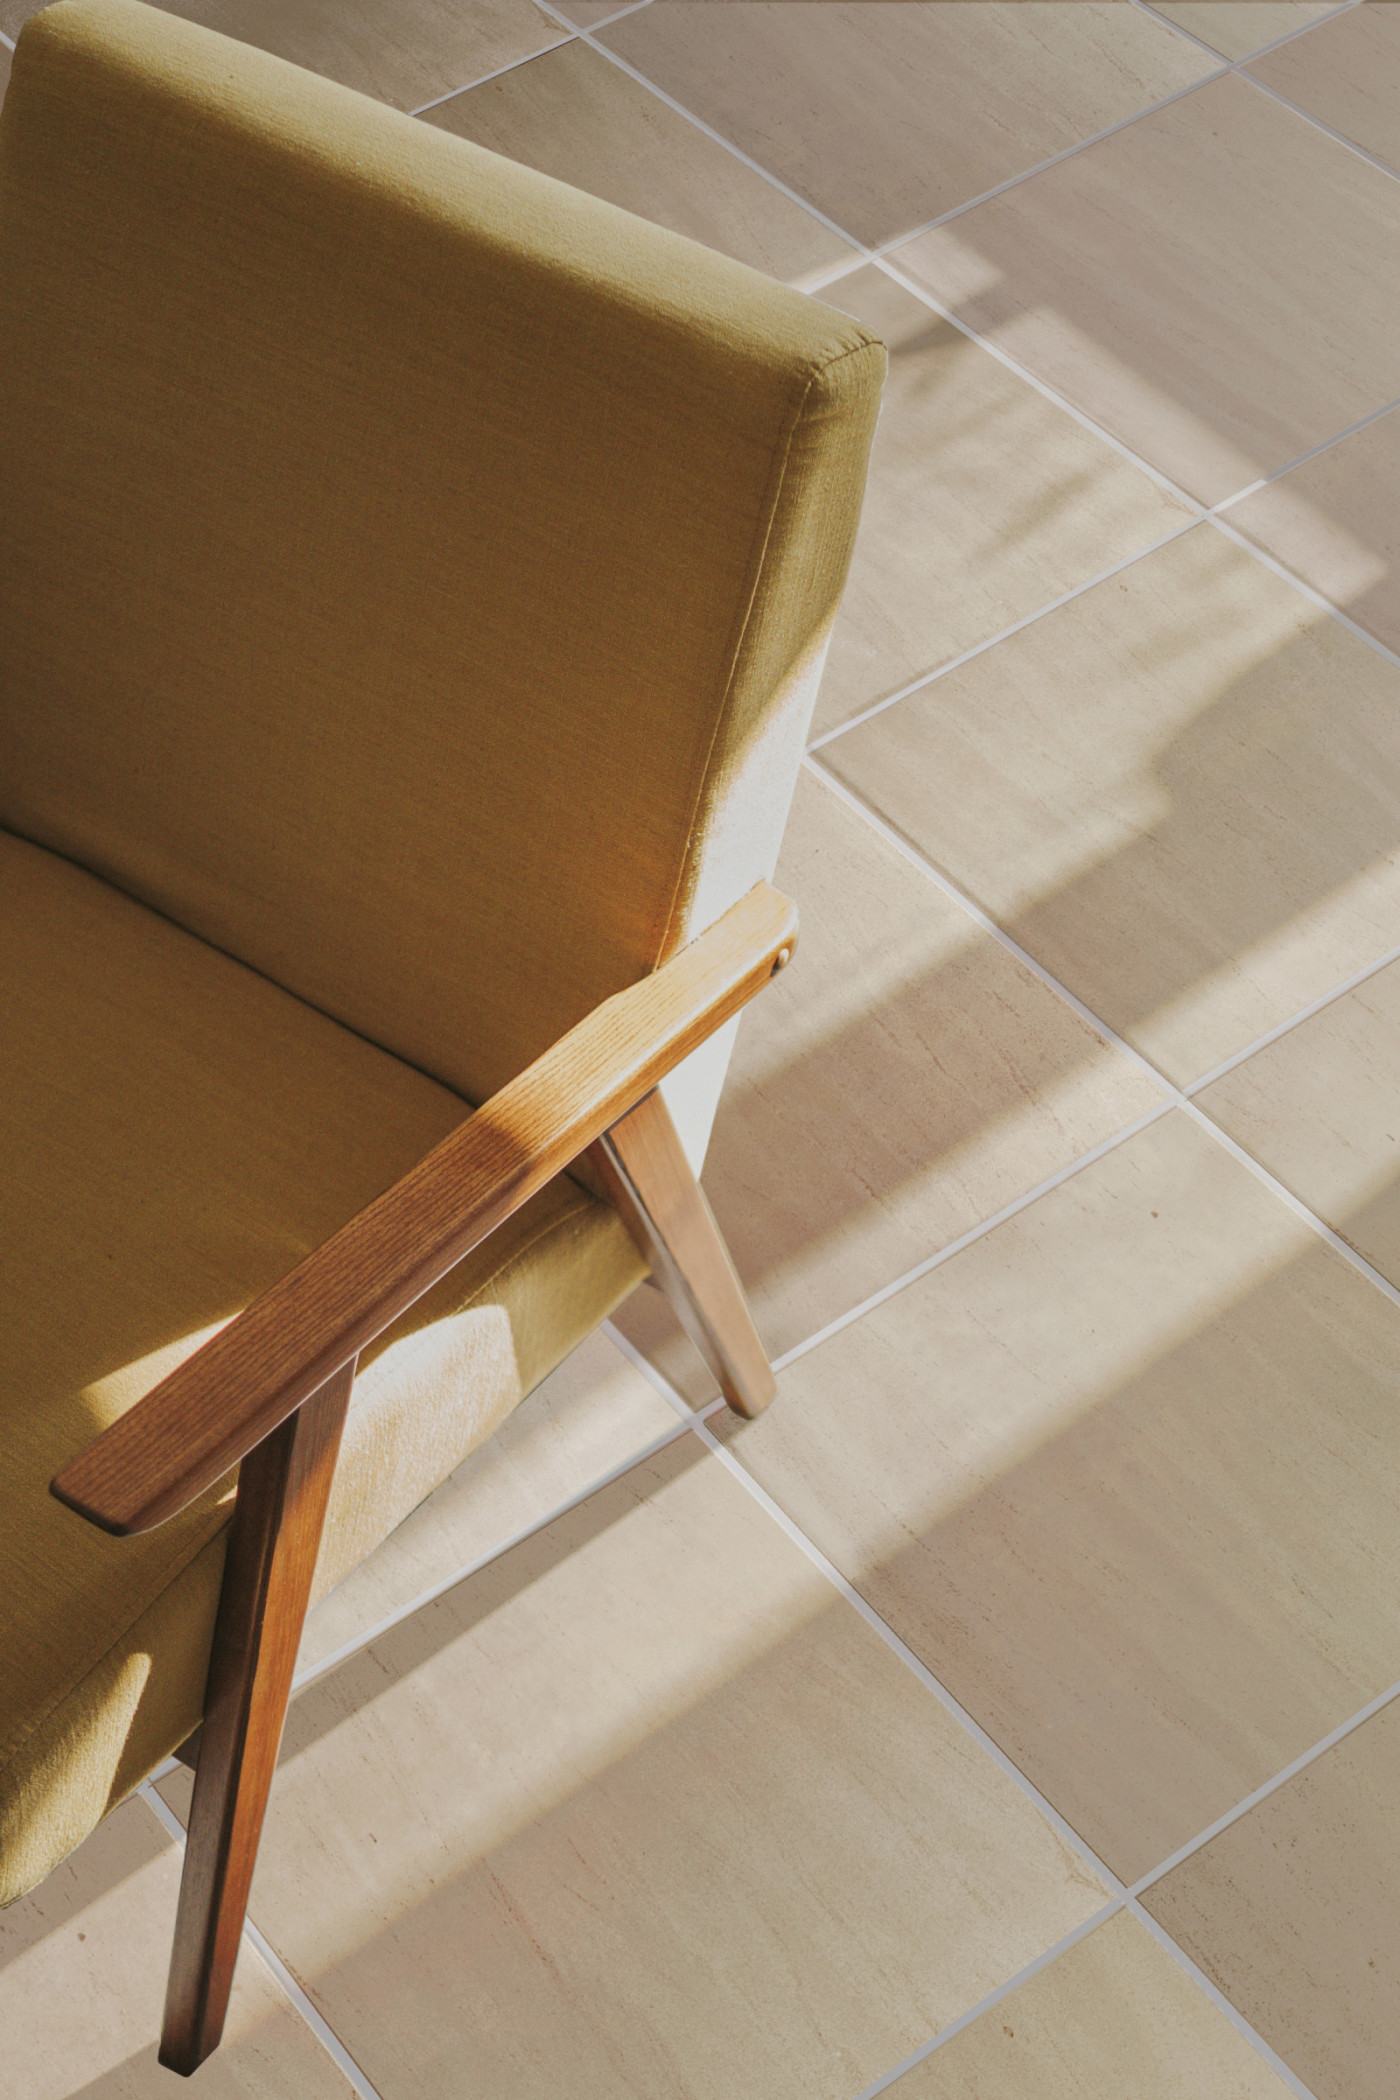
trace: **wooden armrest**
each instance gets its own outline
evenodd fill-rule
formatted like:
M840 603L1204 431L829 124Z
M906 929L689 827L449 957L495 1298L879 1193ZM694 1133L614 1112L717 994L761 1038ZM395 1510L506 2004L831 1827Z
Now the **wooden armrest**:
M179 1512L220 1478L544 1184L577 1157L761 988L795 945L797 920L793 902L762 882L701 937L650 976L604 1002L437 1145L423 1160L205 1344L59 1472L50 1492L85 1519L119 1537L147 1531Z

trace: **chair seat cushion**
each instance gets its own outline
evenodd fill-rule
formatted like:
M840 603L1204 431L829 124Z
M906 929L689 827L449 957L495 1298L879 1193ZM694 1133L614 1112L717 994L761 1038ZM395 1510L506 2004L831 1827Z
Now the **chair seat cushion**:
M0 1904L29 1889L198 1722L233 1480L143 1538L112 1540L64 1509L47 1492L53 1473L214 1331L400 1175L471 1111L458 1096L82 869L14 835L0 831L0 1878ZM615 1213L561 1176L447 1277L362 1358L317 1573L318 1595L358 1563L634 1285L643 1266Z

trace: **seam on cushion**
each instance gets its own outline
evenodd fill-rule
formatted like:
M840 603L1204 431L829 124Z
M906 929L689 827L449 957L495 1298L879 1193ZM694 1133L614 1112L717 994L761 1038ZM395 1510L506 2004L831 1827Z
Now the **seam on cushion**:
M314 1013L348 1035L364 1043L391 1062L424 1078L471 1114L484 1104L474 1102L435 1074L399 1055L341 1018L300 995L239 954L212 941L90 863L18 829L13 823L0 824L0 834L6 835L76 869L141 910L162 921L207 950L222 957L271 987L306 1011Z
M691 847L697 815L713 776L716 754L731 714L736 681L782 497L786 485L793 444L815 383L842 363L879 345L877 337L867 336L860 342L810 367L782 441L771 480L772 496L754 538L762 543L753 567L752 581L734 643L724 693L688 815L686 846L651 968L655 969L667 955L672 935L683 906L688 876L692 867Z
M55 1694L50 1703L0 1745L0 1776L4 1775L33 1734L44 1726L63 1703L76 1695L86 1681L122 1643L145 1614L184 1576L195 1559L227 1529L232 1519L232 1505L226 1518L205 1537L199 1540L162 1585L151 1593L102 1649L90 1653L75 1676ZM485 1293L551 1234L584 1212L598 1210L615 1217L619 1215L591 1193L571 1184L580 1201L540 1227L529 1239L495 1267L467 1300L455 1308L459 1313Z

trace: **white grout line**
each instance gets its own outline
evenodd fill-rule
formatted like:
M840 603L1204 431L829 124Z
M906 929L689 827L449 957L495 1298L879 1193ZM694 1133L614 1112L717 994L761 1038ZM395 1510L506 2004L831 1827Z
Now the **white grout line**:
M886 256L874 264L921 302L1101 440L1182 503L1198 522L1208 522L1239 548L1305 597L1360 641L1400 669L1400 656L1378 637L1350 617L1339 606L1242 533L1220 514L1223 508L1261 485L1256 481L1212 509L1201 502L1128 445L960 317ZM1369 415L1358 424L1317 445L1299 458L1311 459L1372 419ZM1133 559L1145 559L1151 548Z
M1378 420L1400 408L1400 396L1368 412L1350 425L1310 447L1284 464L1208 508L1207 515L1216 516L1348 439Z
M1017 1972L966 2012L953 2020L891 2069L855 2096L855 2100L876 2100L905 2075L999 2004L1124 1908L1119 1900L1106 1905Z
M1226 60L1233 71L1281 47L1360 5L1360 0L1342 0L1340 4L1323 14L1310 18L1239 58ZM1225 57L1197 34L1165 15L1148 0L1133 0L1133 4L1156 21L1216 57Z
M662 1398L675 1410L685 1427L693 1426L697 1420L706 1419L725 1405L722 1397L712 1399L699 1409L693 1409L666 1377L610 1318L601 1323L601 1330Z
M576 34L572 32L553 44L506 63L486 74L445 92L408 112L412 117L420 117L448 102L526 66L563 48L576 39Z
M816 757L807 756L803 761L809 770L977 924L1077 1013L1099 1036L1125 1054L1174 1101L1180 1091L1152 1063L1090 1009L996 921L955 884L904 835Z
M1392 180L1400 179L1400 170L1329 124L1312 112L1290 99L1268 83L1244 71L1240 76L1254 87Z
M245 1921L244 1937L254 1948L304 2021L362 2100L380 2100L379 2092L328 2023L285 1963L251 1919Z
M1121 1902L1129 1900L1126 1888L1073 1827L941 1681L714 1434L705 1423L694 1423L692 1431L709 1452L733 1475L836 1590L961 1727L985 1750L1001 1771L1031 1801L1063 1841Z
M968 1711L736 1459L704 1424L696 1424L693 1433L758 1503L954 1719L974 1739L1065 1842L1128 1910L1195 1980L1235 2028L1270 2065L1299 2100L1317 2100L1264 2039L1165 1930Z
M1400 1290L1209 1116L1190 1096L1096 1014L930 861L899 831L817 760L809 757L802 762L970 917L1014 956L1104 1039L1114 1045L1161 1088L1171 1102L1191 1118L1291 1210L1312 1231L1400 1308Z
M1218 523L1236 545L1304 595L1355 636L1400 667L1400 655L1344 612L1339 606L1223 518L1223 512L1358 433L1381 418L1400 410L1400 397L1386 403L1209 508L1173 484L1111 435L1008 359L1003 359L1018 377L1028 380L1058 407L1075 416L1095 436L1115 446L1131 464L1161 483L1169 495L1189 506L1192 515L1179 526L913 680L812 739L806 749L809 756L988 651L1152 555L1202 524ZM899 271L891 267L885 271L982 347L996 352L995 346L961 325Z
M645 1444L535 1518L421 1592L294 1677L291 1696L300 1693L432 1603L678 1440L687 1428L725 1405L722 1398L713 1399L698 1409L690 1408L659 1375L623 1334L607 1319L600 1329L623 1357L635 1366L667 1403L677 1408L680 1418L676 1425ZM179 1760L173 1757L148 1776L153 1781L178 1768Z
M376 1641L533 1536L677 1441L697 1416L687 1408L684 1420L663 1432L539 1516L451 1572L294 1677L291 1696L298 1695ZM619 1340L610 1330L608 1339Z
M1400 945L1397 945L1338 984L1236 1053L1181 1089L1189 1098L1194 1096L1339 1000L1400 959Z
M1359 1709L1289 1764L1133 1885L1129 1893L1135 1899L1163 1878L1375 1716L1400 1697L1399 1681Z
M1137 550L1054 599L875 702L846 721L814 738L807 747L808 756L983 654L1002 641L1010 638L1178 539L1204 522L1204 517L1192 516L1158 539Z
M704 1419L725 1405L722 1398L713 1399L698 1409L690 1408L610 1320L602 1322L601 1330L625 1358L637 1368L664 1400L678 1411L677 1425L662 1433L531 1521L451 1572L293 1677L292 1696L296 1696L442 1596L677 1441L695 1421ZM171 1755L147 1775L147 1783L153 1784L180 1768L180 1759Z
M575 32L581 40L741 162L838 237L857 250L860 257L867 258L871 251L808 200L755 160L725 136L669 94L587 30L580 29ZM535 4L565 27L575 28L550 0L535 0Z
M361 2100L382 2100L378 2091L335 2034L297 1980L257 1927L246 1918L241 1936L257 1953L297 2012ZM135 1790L183 1853L186 1835L183 1825L148 1780Z
M1384 1275L1209 1116L1198 1104L1182 1094L1178 1106L1294 1213L1304 1225L1371 1283L1393 1304L1400 1308L1400 1289Z
M848 258L835 262L823 271L804 276L801 288L810 296L819 298L835 284L852 275L869 264L871 258L863 252L858 252Z
M1134 451L1127 443L1010 354L992 338L985 335L943 303L888 254L873 258L876 266L971 341L979 345L1005 367L1185 505L1197 519L1210 515L1206 506L1157 466Z
M1206 506L1168 481L1089 418L1077 416L1095 436L1115 445L1135 467L1162 481L1169 495L1189 506L1192 516L1169 532L913 680L812 739L806 749L810 755L1022 631L1162 549L1201 524L1220 521L1223 512L1400 408L1399 396L1212 506ZM1353 622L1339 607L1230 526L1230 538L1292 586L1309 595L1318 606L1400 665L1400 659L1373 635ZM1040 390L1060 408L1077 415L1072 406L1043 386ZM911 283L906 287L930 305L935 303ZM885 272L905 286L903 274L892 268ZM1035 382L1032 376L1012 364L1016 376ZM843 268L843 275L866 265L859 261ZM978 347L995 348L974 334ZM839 277L818 287L824 291ZM961 325L940 311L955 326Z
M1301 2079L1192 1958L1139 1902L1129 1896L1124 1907L1201 1990L1225 2018L1263 2059L1297 2100L1320 2100L1318 2096Z
M1292 571L1279 559L1247 537L1225 517L1208 512L1208 522L1262 565L1302 594L1354 636L1399 669L1400 655L1376 635L1365 628L1316 588Z
M566 20L557 9L550 9L550 15L569 32L552 44L508 62L487 73L450 90L406 113L419 118L449 101L473 91L565 48L569 43L583 40L584 32ZM631 4L620 7L614 14L591 26L595 28L605 27L652 4L652 0L631 0Z
M0 32L0 46L7 48L12 52L16 49L16 42L3 32Z
M155 1789L152 1779L148 1778L137 1786L135 1792L143 1801L183 1852L186 1838L185 1829L168 1805Z
M869 251L873 259L879 259L894 249L937 229L1096 145L1234 71L1229 61L1219 60L1215 72L1208 73L1124 118L1015 175L957 206L888 238Z
M1174 1110L1176 1103L1165 1100L1070 1162L1020 1196L885 1285L865 1299L773 1360L772 1368L778 1374L956 1256Z

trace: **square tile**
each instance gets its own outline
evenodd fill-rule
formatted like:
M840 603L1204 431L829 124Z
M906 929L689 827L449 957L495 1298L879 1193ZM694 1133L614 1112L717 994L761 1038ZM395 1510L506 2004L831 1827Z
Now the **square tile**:
M379 2090L394 2100L584 2100L684 2093L692 2100L843 2100L1104 1903L1104 1891L1010 1781L712 1456L689 1438L501 1560L300 1698L293 1707L253 1891L252 1913Z
M732 1451L1117 1873L1130 1882L1160 1863L1400 1675L1390 1540L1400 1521L1400 1437L1394 1433L1400 1311L1195 1123L1175 1110L788 1368L771 1410L752 1426L717 1417Z
M1208 524L1195 529L823 748L820 757L1103 1019L1180 1084L1197 1078L1400 942L1400 671Z
M614 64L584 44L574 41L426 112L426 121L531 166L796 285L851 258L854 251L810 214Z
M1394 325L1392 286L1400 269L1400 185L1241 77L1218 79L897 251L894 260L946 306L1202 502L1219 502L1400 395L1400 341Z
M1129 2100L1284 2100L1289 2089L1141 1924L1120 1911L894 2084L892 2100Z
M166 10L269 52L403 110L410 110L563 40L569 34L530 0L474 0L468 9L450 0L186 0ZM0 28L13 37L35 7L33 0L0 0Z
M462 1569L483 1559L517 1534L544 1521L563 1504L678 1425L674 1411L601 1334L584 1342L382 1545L309 1613L300 1648L299 1669L311 1668Z
M156 2059L181 1866L180 1852L145 1803L134 1798L117 1809L37 1890L0 1914L0 2088L5 2100L167 2100L175 2084ZM224 2042L199 2073L198 2093L212 2100L351 2100L352 2090L251 1948L245 1944L240 1952Z
M601 32L602 41L860 241L874 246L908 232L1211 73L1212 58L1123 0L1078 0L1071 8L1040 0L862 0L813 6L802 0L654 0L652 5Z
M1400 1285L1400 964L1392 964L1200 1093L1201 1107L1386 1276Z
M1239 60L1279 37L1292 35L1335 10L1339 0L1152 0L1154 11L1205 42L1228 59Z
M1400 470L1400 410L1394 410L1235 504L1225 514L1231 525L1268 552L1392 650L1400 654L1400 517L1394 497Z
M702 1177L771 1353L783 1352L1154 1106L1161 1090L1093 1032L825 785L803 773L776 880L799 904L803 925L795 960L745 1014ZM714 1390L655 1291L643 1289L614 1318L694 1401Z
M1250 68L1251 74L1362 147L1400 169L1400 16L1393 5L1367 3L1346 11L1307 35L1257 59Z
M819 293L823 301L859 319L886 342L891 357L855 552L820 691L814 728L823 733L1165 536L1193 513L877 267L867 266Z
M1400 2036L1400 1707L1392 1703L1146 1893L1142 1900L1320 2100L1394 2100Z

